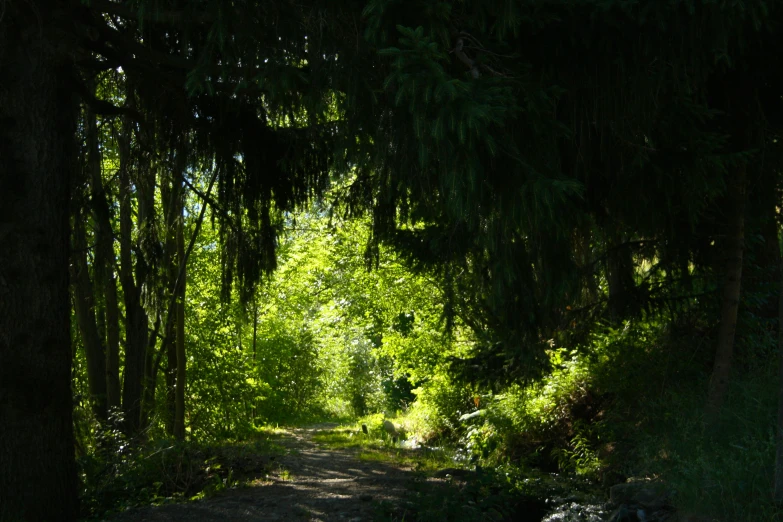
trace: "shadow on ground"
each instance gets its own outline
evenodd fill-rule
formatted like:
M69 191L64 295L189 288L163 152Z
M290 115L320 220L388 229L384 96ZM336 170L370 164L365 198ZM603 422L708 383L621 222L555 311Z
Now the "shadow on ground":
M325 425L295 431L279 441L288 448L287 455L279 458L278 469L267 478L253 482L253 486L225 491L217 496L202 501L132 509L109 519L115 522L175 522L309 520L316 521L342 521L489 520L541 521L545 512L540 502L520 500L518 506L500 505L493 507L480 506L472 500L464 482L433 478L383 462L358 460L355 451L323 449L312 442L312 436L321 429L330 429L333 425Z

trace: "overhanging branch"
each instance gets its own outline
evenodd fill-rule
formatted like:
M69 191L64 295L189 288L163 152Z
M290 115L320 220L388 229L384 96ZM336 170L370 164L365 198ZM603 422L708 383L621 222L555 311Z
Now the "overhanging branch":
M172 25L180 26L189 25L195 23L207 24L215 21L214 17L204 12L197 12L178 10L160 10L152 9L146 10L136 9L129 7L124 3L114 2L106 0L90 0L89 7L93 10L104 14L108 14L127 19L152 22L165 23Z

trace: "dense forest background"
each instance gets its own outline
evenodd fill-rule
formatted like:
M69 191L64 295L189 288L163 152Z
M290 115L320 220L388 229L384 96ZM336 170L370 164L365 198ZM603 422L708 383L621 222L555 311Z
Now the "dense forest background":
M720 521L778 520L783 494L783 305L780 220L783 105L783 4L768 0L293 1L48 1L0 2L0 520L64 520L100 515L133 503L197 496L194 485L156 479L152 456L172 446L184 460L193 448L252 438L267 426L333 418L377 427L389 417L420 443L455 448L466 465L495 469L509 477L533 469L585 478L602 488L630 479L656 479L675 492L677 509ZM502 487L524 489L521 478Z

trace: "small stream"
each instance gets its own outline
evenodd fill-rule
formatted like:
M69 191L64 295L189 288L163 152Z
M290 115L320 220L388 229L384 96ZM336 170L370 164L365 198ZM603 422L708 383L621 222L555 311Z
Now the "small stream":
M531 490L536 492L532 496L520 497L518 504L512 507L513 512L507 520L537 522L604 522L609 519L615 508L597 490L595 485L586 480L559 474L531 471L530 476L525 482L531 481ZM410 440L401 441L400 446L409 449L428 451L443 451L442 447L428 447L421 444L414 438ZM455 464L464 466L468 459L465 454L458 452L453 459Z
M586 503L565 499L553 499L552 503L553 509L540 522L603 522L607 520L611 514L611 508L605 503Z

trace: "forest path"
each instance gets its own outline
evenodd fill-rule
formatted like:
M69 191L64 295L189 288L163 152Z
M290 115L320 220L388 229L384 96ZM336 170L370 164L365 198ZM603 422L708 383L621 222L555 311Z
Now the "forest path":
M405 513L414 506L408 499L415 494L416 485L426 480L436 487L450 487L443 480L426 479L410 470L384 462L359 460L356 449L325 449L313 442L313 436L320 431L336 428L337 424L321 424L291 430L275 441L286 448L286 455L276 457L277 464L266 480L254 482L252 486L229 490L209 499L194 502L133 509L111 519L115 521L173 522L242 521L335 521L358 522L377 520L403 520L413 518Z

